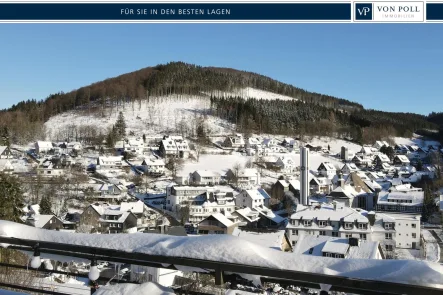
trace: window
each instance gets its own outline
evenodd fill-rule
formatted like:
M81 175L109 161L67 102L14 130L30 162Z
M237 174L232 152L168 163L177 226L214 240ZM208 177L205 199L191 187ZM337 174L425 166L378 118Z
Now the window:
M392 229L393 228L392 223L385 223L385 229Z
M309 254L312 254L314 249L313 247L309 249Z
M303 220L303 225L306 226L311 226L311 220Z
M412 238L416 238L416 233L412 233Z
M340 233L336 232L332 232L332 237L338 237L339 235L338 234Z
M296 242L294 241L292 241L292 246L295 246Z
M386 233L385 235L385 239L390 240L392 239L392 233Z
M346 234L345 237L348 238L352 238L352 234Z
M366 234L360 234L360 239L364 240L368 239L366 237Z
M326 257L333 257L333 254L331 253L326 253Z
M352 229L353 227L352 223L345 223L344 226L345 229Z
M335 258L341 258L341 255L339 254L335 254Z
M393 251L393 246L391 245L386 245L385 247L386 251Z
M318 221L318 226L321 227L325 227L326 225L326 221Z
M148 281L152 281L153 277L152 274L149 274L148 277Z
M359 223L358 226L359 229L367 229L367 224L363 223Z
M326 231L319 231L319 235L325 236L326 235Z
M411 224L412 229L413 228L416 228L416 224Z

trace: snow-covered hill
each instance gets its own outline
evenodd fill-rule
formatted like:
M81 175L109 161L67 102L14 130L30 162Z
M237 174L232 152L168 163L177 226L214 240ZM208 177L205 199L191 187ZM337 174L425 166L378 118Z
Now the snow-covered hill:
M188 96L182 95L174 95L152 98L140 102L130 103L117 107L112 108L108 107L102 115L100 111L91 114L84 110L66 112L53 117L45 123L47 138L53 140L62 139L66 129L73 125L79 128L82 126L92 126L98 131L104 133L116 122L119 112L122 111L126 120L128 132L133 131L137 134L143 133L148 134L159 134L171 131L173 132L181 128L191 128L195 119L209 113L210 103L209 94L202 93L201 95ZM293 100L294 98L248 87L250 88L240 89L231 93L224 92L216 93L218 95L227 96L231 95L246 98L256 98L270 100L278 99L285 100ZM207 115L205 121L212 135L223 135L231 133L234 128L230 123L217 117Z

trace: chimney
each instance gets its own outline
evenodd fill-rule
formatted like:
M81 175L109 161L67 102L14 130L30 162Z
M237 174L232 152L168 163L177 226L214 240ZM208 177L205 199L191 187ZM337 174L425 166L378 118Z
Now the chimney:
M300 171L301 169L300 176L300 193L302 204L303 205L309 205L309 201L308 197L309 193L309 182L308 178L309 174L309 149L305 147L301 147L300 150Z
M375 223L375 213L374 211L370 211L367 215L367 217L371 226L373 226Z

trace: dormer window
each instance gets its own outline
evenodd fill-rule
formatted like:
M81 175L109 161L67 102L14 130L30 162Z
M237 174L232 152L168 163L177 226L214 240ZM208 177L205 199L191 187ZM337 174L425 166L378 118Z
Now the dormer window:
M325 227L327 224L327 222L323 220L322 221L318 221L318 226L321 227Z
M306 226L311 226L312 222L311 220L303 220L303 225Z
M348 222L347 221L344 225L344 228L347 229L353 229L353 224Z
M365 223L358 223L358 229L367 229L368 227L369 226Z
M393 224L391 223L385 223L385 229L393 229Z

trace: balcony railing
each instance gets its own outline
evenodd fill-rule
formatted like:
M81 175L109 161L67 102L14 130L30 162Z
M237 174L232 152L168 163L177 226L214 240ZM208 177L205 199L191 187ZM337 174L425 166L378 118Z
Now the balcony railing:
M442 290L435 287L429 287L418 285L398 283L374 280L358 279L337 275L330 275L282 269L278 268L263 267L226 262L180 257L146 254L142 253L128 252L112 249L93 247L51 242L4 237L0 237L0 243L9 244L8 248L26 251L32 251L32 248L38 245L40 252L44 253L85 259L89 260L93 259L101 261L105 261L136 265L172 269L177 269L174 265L183 266L187 266L193 268L197 271L207 272L209 270L215 277L216 286L224 284L224 272L255 275L261 277L262 281L271 282L277 282L283 285L291 285L316 289L320 289L320 284L324 284L332 286L329 291L349 292L355 294L412 294L417 295L421 294L432 295L442 294ZM170 265L165 268L164 265Z

